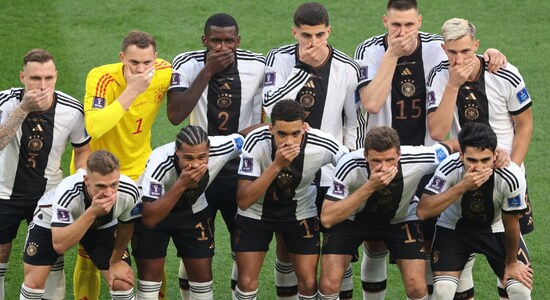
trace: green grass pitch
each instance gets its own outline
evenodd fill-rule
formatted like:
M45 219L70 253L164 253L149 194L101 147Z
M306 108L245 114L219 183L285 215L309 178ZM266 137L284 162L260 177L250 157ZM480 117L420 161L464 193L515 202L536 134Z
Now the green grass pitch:
M239 22L242 48L266 54L270 48L294 42L291 32L293 11L302 2L289 0L269 1L218 1L210 0L172 1L73 1L63 0L37 1L3 0L0 4L0 84L2 89L21 85L18 78L23 55L32 48L47 48L56 58L59 77L56 88L80 99L84 96L85 76L92 67L118 61L121 40L129 30L138 29L149 32L157 38L159 57L171 61L178 53L203 48L200 41L205 19L216 12L225 12L234 16ZM532 256L535 278L535 287L532 294L533 299L550 299L544 290L550 282L550 256L544 245L548 244L549 204L544 199L544 194L550 194L546 173L549 168L546 152L549 146L549 111L543 90L548 82L545 73L550 67L547 61L550 45L547 40L550 36L549 21L550 2L529 0L523 1L504 0L498 1L482 1L420 0L420 6L424 20L421 30L438 34L443 21L453 17L467 18L478 27L478 36L481 41L480 52L489 47L499 48L521 72L534 102L533 109L535 125L531 146L526 161L530 194L534 209L536 230L525 237ZM385 32L381 20L385 8L386 0L366 1L353 0L349 1L322 1L328 9L333 30L329 42L352 57L356 45L368 37ZM219 217L216 226L217 253L213 261L215 299L230 299L229 278L231 265L228 235ZM22 248L26 230L22 225L14 245L9 270L6 276L6 299L17 299L22 278ZM476 299L497 299L495 278L484 259L479 257L474 270ZM153 147L173 140L179 128L169 124L164 107L157 119L154 128ZM259 299L275 299L275 290L273 280L273 251L269 251L260 279ZM168 297L173 300L179 297L177 281L177 262L174 249L170 248L167 269L169 280ZM396 266L388 266L388 299L404 299L404 291ZM75 250L66 254L67 298L72 298L72 273ZM355 267L355 299L361 298L359 272L359 263ZM104 285L100 299L110 298ZM65 155L63 167L67 170L69 156Z

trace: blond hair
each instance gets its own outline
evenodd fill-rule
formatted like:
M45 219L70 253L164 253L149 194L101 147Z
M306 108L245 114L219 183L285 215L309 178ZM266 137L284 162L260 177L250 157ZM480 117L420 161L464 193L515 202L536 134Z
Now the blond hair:
M459 18L453 18L446 21L443 25L441 29L444 40L447 41L457 40L467 35L468 35L475 40L476 34L476 29L474 25L467 20Z

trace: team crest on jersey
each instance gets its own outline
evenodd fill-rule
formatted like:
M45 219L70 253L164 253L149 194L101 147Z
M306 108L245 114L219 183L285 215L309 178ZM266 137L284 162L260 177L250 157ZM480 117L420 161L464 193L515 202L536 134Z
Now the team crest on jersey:
M33 242L30 242L27 247L26 250L26 254L29 256L33 256L37 254L37 252L39 245Z
M59 209L57 212L57 217L60 221L67 222L70 220L70 216L69 211L65 210L63 210Z
M103 98L95 96L93 100L92 107L93 108L104 108L106 100Z
M180 83L180 74L178 73L172 73L171 84L171 86L179 85Z
M162 186L160 183L156 183L152 182L150 184L150 190L149 194L152 196L159 197L162 195Z
M516 208L521 206L521 199L520 195L518 195L516 196L511 198L507 198L507 201L508 207L512 208Z
M240 150L241 150L244 143L244 141L242 137L238 137L234 139L235 144L237 149Z
M446 152L443 149L439 148L436 151L436 156L439 162L443 161L447 156Z
M334 181L333 184L333 194L337 195L342 196L344 195L345 189L344 185L338 182Z
M438 192L441 192L446 182L446 180L441 178L437 176L434 176L431 181L429 188Z
M362 66L361 68L360 66L359 73L359 80L363 80L367 79L368 71L368 66Z
M427 105L430 106L435 105L436 102L435 93L434 91L429 91L428 94L428 101Z
M519 103L521 104L530 98L530 97L525 87L521 89L516 95L517 98Z
M249 157L243 157L242 160L242 164L241 171L249 173L252 172L253 168L253 158Z
M133 207L130 213L130 216L133 217L134 217L138 216L142 214L142 204L141 202L137 204L136 204L134 208Z
M264 78L264 86L271 86L275 84L275 82L276 74L273 72L267 72L269 73L265 73Z

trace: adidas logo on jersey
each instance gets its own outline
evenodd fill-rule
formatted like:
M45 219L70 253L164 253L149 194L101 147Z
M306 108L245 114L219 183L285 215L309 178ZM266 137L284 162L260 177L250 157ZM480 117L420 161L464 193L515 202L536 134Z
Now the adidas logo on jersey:
M315 85L311 79L310 81L308 81L305 85L305 87L315 89Z
M227 83L225 83L219 88L222 90L230 90L231 88L229 84L230 83L225 82Z
M412 72L407 68L406 68L402 71L401 75L404 76L408 76L412 75Z
M43 130L40 124L38 124L31 130L34 132L42 132Z
M474 101L477 100L477 99L474 94L475 93L471 93L465 98L468 100Z

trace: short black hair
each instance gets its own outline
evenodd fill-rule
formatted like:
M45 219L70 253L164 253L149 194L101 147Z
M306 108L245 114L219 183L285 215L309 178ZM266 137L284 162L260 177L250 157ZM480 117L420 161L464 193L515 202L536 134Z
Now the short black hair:
M281 100L275 104L270 115L272 124L275 124L276 121L280 121L291 122L299 120L304 121L305 119L305 115L304 110L301 104L294 100Z
M178 150L182 150L182 144L186 144L190 146L194 146L199 145L206 142L208 149L210 146L210 142L207 134L201 127L192 125L188 125L180 130L180 131L177 135L175 143Z
M294 25L297 27L304 25L314 26L321 25L329 26L329 19L328 12L322 4L315 2L308 2L299 6L296 10L294 16Z
M466 124L458 134L458 140L462 153L464 153L467 147L472 147L481 150L489 149L493 152L495 152L497 145L497 137L495 133L492 128L488 125L483 123L476 122L472 122Z
M414 9L418 10L418 5L416 0L389 0L387 6L387 10L393 9L399 11L406 11L412 9Z
M235 19L231 16L227 14L223 13L219 13L209 17L206 22L204 28L204 34L206 35L211 26L222 27L235 27L237 33L238 35L239 30L238 25Z

